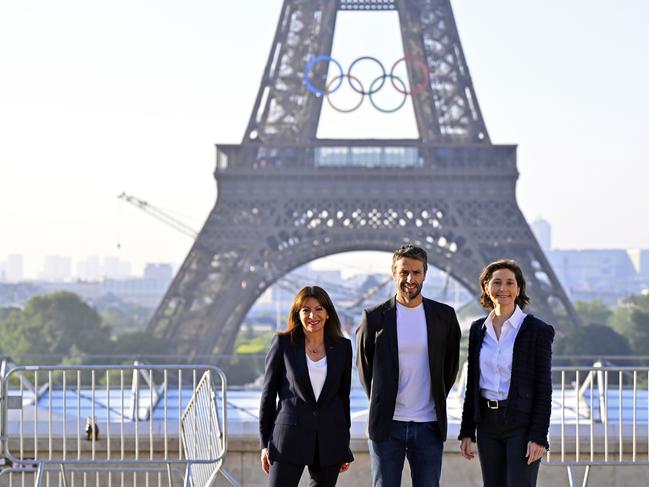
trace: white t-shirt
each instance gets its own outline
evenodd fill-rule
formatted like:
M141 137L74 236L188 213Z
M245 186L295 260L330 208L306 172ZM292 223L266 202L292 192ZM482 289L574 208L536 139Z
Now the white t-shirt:
M315 361L311 360L307 355L307 363L310 380L316 401L317 401L324 385L327 372L327 360L326 355L321 360Z
M437 420L431 389L431 383L428 350L428 339L426 319L423 303L416 307L410 308L397 303L397 330L399 373L399 382L393 419L399 421L429 422Z

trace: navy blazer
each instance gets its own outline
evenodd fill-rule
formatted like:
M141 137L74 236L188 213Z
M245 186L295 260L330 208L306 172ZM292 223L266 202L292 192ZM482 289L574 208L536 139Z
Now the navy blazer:
M552 389L551 366L552 343L554 336L554 328L532 315L527 315L521 325L514 343L512 362L512 373L505 416L505 421L529 425L528 440L549 447L547 438L551 412ZM467 382L459 439L467 437L476 440L476 425L481 421L480 406L480 352L486 331L485 317L472 323L469 337Z
M313 462L317 445L319 465L338 465L354 460L350 448L350 399L352 356L351 341L345 338L333 339L325 336L325 346L327 361L326 379L319 397L316 402L308 371L305 350L305 336L299 329L291 335L277 335L273 338L266 360L265 374L260 406L260 436L261 448L268 448L270 460L308 466Z
M394 413L399 380L399 370L396 313L396 300L394 296L389 300L373 308L364 311L359 327L356 332L357 354L356 361L360 380L370 400L368 424L369 439L380 441L388 436ZM446 398L456 378L459 364L459 347L461 332L453 307L425 298L423 302L426 319L431 389L441 436L445 441L447 432Z

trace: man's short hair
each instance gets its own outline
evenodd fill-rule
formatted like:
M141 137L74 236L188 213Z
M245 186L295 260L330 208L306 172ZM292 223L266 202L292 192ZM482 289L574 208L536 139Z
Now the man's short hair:
M396 267L396 262L400 259L405 258L409 258L417 260L422 262L424 266L424 273L428 272L427 271L427 255L426 251L422 248L415 246L411 244L405 244L400 247L394 252L392 260L392 268Z

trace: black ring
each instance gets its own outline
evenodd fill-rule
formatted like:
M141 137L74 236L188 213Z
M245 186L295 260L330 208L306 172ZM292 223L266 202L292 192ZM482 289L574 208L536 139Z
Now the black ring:
M349 67L347 73L348 81L352 89L358 93L364 95L371 95L379 91L383 86L385 82L386 76L386 71L384 66L378 59L371 56L363 56L354 60ZM379 65L383 74L380 77L382 81L379 87L372 91L372 89L366 92L364 91L358 91L353 85L351 81L353 77L351 75L351 71L355 64L363 60L369 60L373 61ZM375 85L373 82L371 86Z

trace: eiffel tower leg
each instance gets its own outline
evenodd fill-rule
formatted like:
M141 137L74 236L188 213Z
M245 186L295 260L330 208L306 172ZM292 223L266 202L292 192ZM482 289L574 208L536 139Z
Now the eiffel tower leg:
M500 259L512 259L518 262L524 273L528 289L527 293L531 298L529 310L556 326L561 315L567 316L568 322L564 325L569 328L582 324L581 320L563 289L547 258L539 245L515 200L514 186L506 182L484 190L480 197L463 199L457 202L456 207L464 226L471 245L484 264Z
M158 336L175 344L178 354L185 356L192 361L203 360L215 353L229 353L235 341L239 326L247 311L265 288L266 284L261 285L251 259L260 244L251 238L241 239L243 234L254 234L254 228L250 223L246 225L242 220L249 219L253 216L246 209L239 212L232 208L224 209L220 201L214 208L200 234L150 322L149 329Z

